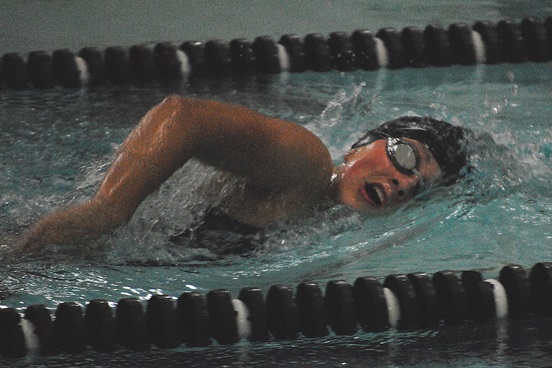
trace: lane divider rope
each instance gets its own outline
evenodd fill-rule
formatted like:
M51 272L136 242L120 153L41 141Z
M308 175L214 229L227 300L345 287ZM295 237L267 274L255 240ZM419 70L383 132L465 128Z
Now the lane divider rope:
M221 40L210 40L206 42L186 41L179 45L168 42L128 47L112 46L104 50L94 47L85 47L75 54L69 49L57 49L51 54L45 51L33 51L25 55L18 53L7 53L0 58L0 87L14 90L29 89L51 89L57 85L67 88L77 88L109 85L159 83L205 77L219 78L230 75L241 77L257 73L266 74L313 71L318 72L390 69L434 67L444 67L454 65L464 65L533 62L547 62L552 60L552 16L542 20L528 17L520 21L504 20L498 22L478 21L472 27L464 23L455 23L446 28L439 25L429 25L423 29L419 27L407 27L399 31L393 28L383 28L374 33L365 29L359 29L349 34L345 32L333 32L327 37L319 33L311 33L302 38L295 34L285 34L277 42L271 36L260 36L251 41L241 38L228 42Z
M53 312L43 305L30 305L21 313L10 307L0 308L0 354L7 358L20 358L30 353L48 356L62 353L79 354L91 349L101 352L108 352L122 348L134 351L142 351L154 346L164 349L173 349L185 345L191 347L204 347L214 344L227 345L246 340L260 342L322 337L384 331L390 329L409 331L435 329L464 324L513 319L552 318L552 261L534 264L529 273L520 265L510 264L502 268L497 279L484 279L479 271L472 270L459 273L447 270L430 275L424 272L389 275L382 281L374 277L358 277L352 285L344 280L328 281L324 294L316 282L302 282L294 289L285 285L272 285L265 296L259 287L242 288L237 298L233 298L228 290L214 289L205 295L195 292L185 292L177 298L167 295L153 295L146 301L135 298L124 298L115 303L100 299L89 301L84 306L75 302L61 302Z

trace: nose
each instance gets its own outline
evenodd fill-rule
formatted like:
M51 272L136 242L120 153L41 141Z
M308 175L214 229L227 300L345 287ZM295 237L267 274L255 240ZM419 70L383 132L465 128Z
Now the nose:
M390 179L391 187L398 198L401 199L414 196L417 192L419 187L419 178L414 175L410 176L404 175L399 176L401 177L397 176Z

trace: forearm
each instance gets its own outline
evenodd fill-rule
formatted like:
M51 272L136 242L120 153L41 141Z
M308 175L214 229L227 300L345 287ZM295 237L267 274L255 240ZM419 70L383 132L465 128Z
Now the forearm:
M97 238L103 234L127 222L141 202L191 156L192 146L186 139L193 130L184 131L178 127L181 117L178 98L168 98L162 103L151 109L123 143L115 159L94 198L77 206L61 209L40 219L23 237L15 247L19 250L31 251L37 250L49 244L74 244ZM179 135L180 142L174 139L174 135Z
M24 236L16 245L16 249L20 251L32 251L40 249L49 244L77 244L89 240L94 239L122 224L124 221L116 216L107 206L93 199L76 206L66 208L56 211L41 218Z

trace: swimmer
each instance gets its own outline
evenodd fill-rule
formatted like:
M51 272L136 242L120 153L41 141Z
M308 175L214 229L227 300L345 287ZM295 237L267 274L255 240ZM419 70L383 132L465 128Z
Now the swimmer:
M452 184L459 179L462 168L466 166L467 156L465 144L466 129L427 117L403 117L390 121L367 133L346 153L343 164L334 167L328 150L318 137L302 126L262 115L250 109L225 103L174 96L169 96L145 115L119 148L115 159L94 197L80 204L59 210L43 217L28 231L16 245L18 251L30 252L38 250L50 244L73 245L97 238L128 222L139 205L177 170L192 158L240 178L244 185L230 193L217 210L230 220L251 228L262 228L286 219L304 215L313 208L328 200L348 206L362 213L371 214L395 209L408 202L421 190L431 186Z

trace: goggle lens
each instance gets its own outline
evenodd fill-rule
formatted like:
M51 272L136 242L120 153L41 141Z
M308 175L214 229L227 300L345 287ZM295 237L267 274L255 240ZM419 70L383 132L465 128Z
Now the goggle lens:
M399 171L410 173L417 168L418 164L418 154L416 148L409 143L405 141L398 139L393 138L389 138L387 142L387 148L388 154L391 160Z

